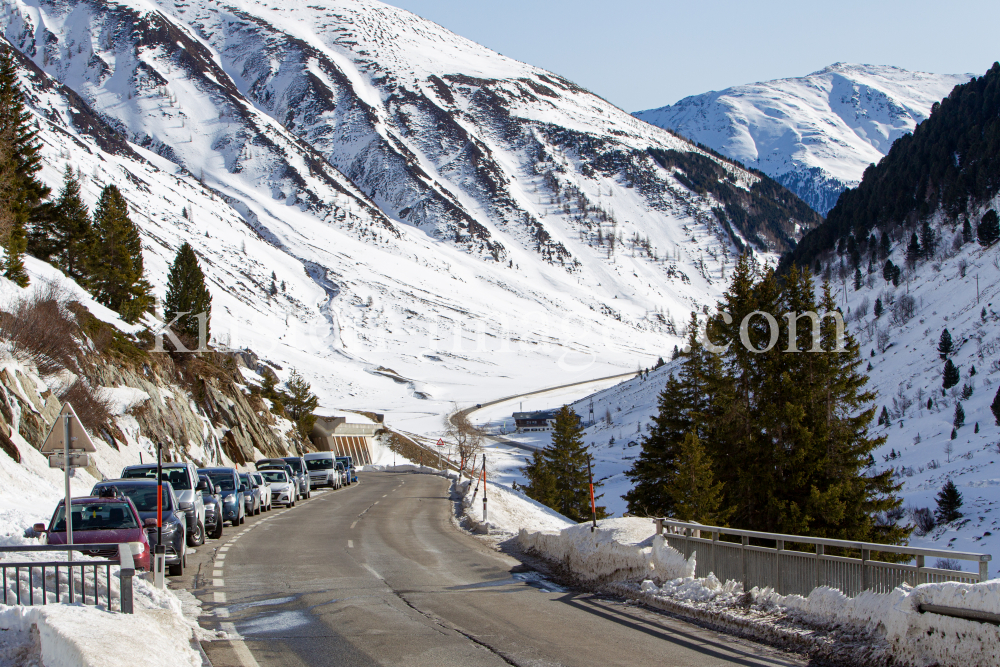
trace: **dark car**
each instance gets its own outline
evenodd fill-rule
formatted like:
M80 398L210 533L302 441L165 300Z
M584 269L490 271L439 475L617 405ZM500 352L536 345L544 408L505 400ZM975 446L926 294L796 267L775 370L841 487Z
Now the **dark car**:
M155 479L131 479L105 480L95 485L91 494L99 497L104 489L114 490L118 496L126 498L134 505L144 526L149 544L153 550L158 543L158 530L156 525L157 509L157 484ZM170 483L164 483L162 494L162 532L165 549L165 559L169 576L181 576L186 565L186 553L185 549L187 520L186 513L181 507Z
M353 467L352 458L349 456L340 456L335 459L344 465L346 472L347 482L348 486L357 480L353 473Z
M262 500L262 494L259 486L255 480L247 473L238 473L244 493L247 514L252 516L261 514Z
M204 544L205 534L205 526L204 507L201 491L198 487L199 481L196 466L190 462L168 462L161 465L162 481L171 483L180 508L186 512L188 545L194 547ZM119 478L155 479L157 474L157 464L139 464L125 467Z
M264 459L257 461L256 466L259 471L265 465L283 464L289 466L292 474L296 482L298 497L307 499L311 497L311 489L308 471L304 461L301 457L283 457L279 458Z
M206 520L206 531L209 538L216 539L222 538L224 519L223 512L222 495L218 488L207 475L201 474L198 479L206 485L202 491L203 502L205 506Z
M218 489L222 497L223 515L223 521L235 526L242 524L245 520L246 513L245 508L245 500L238 474L234 468L228 467L216 467L198 469L198 474L208 477Z
M137 511L131 501L122 497L108 498L86 497L72 499L71 510L74 544L82 545L101 543L115 544L126 543L139 543L139 553L132 552L136 568L150 571L150 545ZM35 531L47 533L47 544L62 545L67 543L64 510L65 502L59 502L47 529L44 524L34 524ZM114 558L118 551L88 550L81 548L81 552L91 556Z

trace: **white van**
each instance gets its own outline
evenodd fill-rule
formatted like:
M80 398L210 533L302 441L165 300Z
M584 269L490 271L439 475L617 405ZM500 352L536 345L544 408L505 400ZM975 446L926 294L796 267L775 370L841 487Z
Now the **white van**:
M338 490L341 486L341 477L336 467L336 458L334 452L314 452L303 455L308 472L311 487L326 486Z

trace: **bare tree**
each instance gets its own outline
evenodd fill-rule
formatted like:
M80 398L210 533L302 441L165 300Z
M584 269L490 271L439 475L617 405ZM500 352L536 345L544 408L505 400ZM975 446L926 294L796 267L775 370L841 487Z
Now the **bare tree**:
M884 353L890 344L891 338L887 329L878 329L876 336L877 346L880 353Z
M459 457L463 464L470 467L474 467L474 461L483 450L485 437L485 433L471 422L466 411L456 411L451 417L446 419L445 437L456 445Z

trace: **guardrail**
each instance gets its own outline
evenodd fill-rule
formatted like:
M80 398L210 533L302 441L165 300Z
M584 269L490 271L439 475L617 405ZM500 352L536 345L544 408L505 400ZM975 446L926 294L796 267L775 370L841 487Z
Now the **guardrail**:
M741 530L659 518L654 519L657 529L669 545L687 557L697 550L696 577L705 577L711 572L721 580L743 581L745 591L754 586L774 588L781 595L794 594L807 595L816 587L827 586L841 590L845 595L854 596L865 590L885 593L904 583L912 585L943 582L979 583L988 579L988 567L992 556L985 554L938 550ZM973 561L979 564L978 572L925 567L927 557ZM886 562L872 559L872 552L908 556L914 564ZM826 548L858 553L860 557L826 554ZM750 539L774 543L773 547L750 543ZM807 550L786 549L787 544L803 545ZM724 541L723 536L740 538L740 542Z
M119 610L124 613L133 614L133 578L135 570L130 543L103 543L97 544L9 546L0 548L0 553L21 552L80 552L115 551L118 558L78 561L35 561L11 562L0 560L3 583L3 604L30 605L37 605L35 586L41 584L40 605L49 604L51 594L53 603L61 603L65 597L70 605L77 601L87 605L88 595L87 569L92 568L93 579L90 592L94 605L98 605L101 597L99 572L103 568L105 576L105 596L108 610L112 610L111 566L119 565L120 598ZM60 587L60 570L64 570L65 595ZM8 575L13 570L13 583ZM46 576L51 569L52 577ZM14 590L10 592L11 582ZM24 596L21 591L26 588ZM76 595L78 587L80 596Z

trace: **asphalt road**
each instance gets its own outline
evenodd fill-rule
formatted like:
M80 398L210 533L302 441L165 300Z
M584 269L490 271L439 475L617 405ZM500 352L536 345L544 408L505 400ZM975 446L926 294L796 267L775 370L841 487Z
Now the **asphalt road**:
M441 667L491 665L629 665L695 666L732 665L805 665L804 660L643 609L555 586L513 559L496 551L455 526L447 481L437 476L400 473L363 473L360 485L321 494L289 511L276 510L252 519L189 556L188 571L170 584L187 588L203 601L202 626L238 634L242 639L202 643L214 667L285 667L341 665L376 665Z

